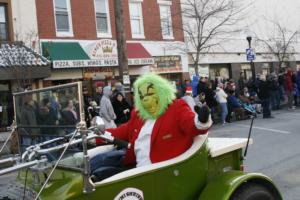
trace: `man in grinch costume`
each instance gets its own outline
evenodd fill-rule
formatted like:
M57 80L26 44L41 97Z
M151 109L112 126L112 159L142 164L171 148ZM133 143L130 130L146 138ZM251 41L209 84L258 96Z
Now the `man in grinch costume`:
M125 156L122 160L122 165L133 165L139 167L167 160L178 156L190 148L193 142L193 138L197 135L202 134L206 134L212 123L210 116L208 107L195 107L196 115L191 109L185 101L180 99L176 99L175 95L176 91L169 81L155 74L148 74L140 77L134 82L134 98L135 108L132 112L130 120L126 123L117 128L107 130L115 137L127 141L131 144L130 148L125 152Z

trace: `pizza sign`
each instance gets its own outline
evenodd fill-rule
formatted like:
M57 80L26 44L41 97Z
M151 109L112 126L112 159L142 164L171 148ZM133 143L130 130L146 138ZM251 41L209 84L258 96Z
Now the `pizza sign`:
M115 40L106 39L102 39L102 40L97 41L91 51L90 54L91 59L102 59L106 58L115 59L117 60L118 59L117 48L117 44Z

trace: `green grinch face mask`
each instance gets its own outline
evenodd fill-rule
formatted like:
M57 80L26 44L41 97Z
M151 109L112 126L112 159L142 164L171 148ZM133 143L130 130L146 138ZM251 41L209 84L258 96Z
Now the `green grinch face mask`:
M141 102L142 105L147 112L153 116L156 116L159 110L159 98L157 94L153 84L151 83L145 83L138 88L138 91Z
M147 74L140 77L135 81L134 86L134 96L135 106L137 110L140 117L145 120L150 119L157 119L165 112L169 105L175 98L175 90L169 82L165 79L157 75L153 74Z

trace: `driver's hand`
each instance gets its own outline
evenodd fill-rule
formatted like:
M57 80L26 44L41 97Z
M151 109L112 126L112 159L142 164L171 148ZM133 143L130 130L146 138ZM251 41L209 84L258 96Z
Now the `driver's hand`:
M196 106L194 108L195 111L198 115L198 120L202 123L206 123L209 119L210 110L208 106L204 105L202 107Z

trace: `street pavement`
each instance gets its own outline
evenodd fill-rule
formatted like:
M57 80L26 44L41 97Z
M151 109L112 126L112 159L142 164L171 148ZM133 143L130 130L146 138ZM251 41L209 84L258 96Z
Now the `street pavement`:
M281 192L284 200L300 200L300 119L300 109L290 111L282 110L271 113L276 117L272 119L262 119L262 115L255 119L253 127L252 136L254 143L249 146L248 153L245 161L246 171L251 172L261 172L271 177ZM223 125L225 126L218 125L214 125L209 133L211 137L238 137L247 138L251 120L244 120ZM15 177L17 174L12 174L0 178L0 188Z
M263 119L262 116L258 116L255 120L253 125L252 136L254 143L249 146L248 152L245 163L245 170L249 172L259 172L271 177L281 192L284 200L300 200L300 119L300 109L289 111L285 109L271 113L276 117L272 119ZM249 120L244 120L242 121L234 122L223 126L219 125L215 125L210 132L210 137L240 137L247 138L251 121Z

